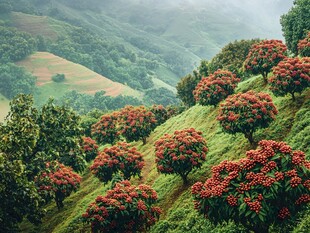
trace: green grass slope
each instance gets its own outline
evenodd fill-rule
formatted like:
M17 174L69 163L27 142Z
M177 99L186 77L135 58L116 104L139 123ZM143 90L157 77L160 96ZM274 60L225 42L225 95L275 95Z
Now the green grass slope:
M210 176L210 168L221 161L227 159L232 160L244 157L247 150L251 149L246 139L241 135L234 136L223 133L216 119L218 111L218 107L205 107L197 105L179 115L170 119L155 130L147 140L147 144L142 146L142 142L133 143L144 155L146 165L143 170L141 180L135 179L131 180L134 184L143 183L149 184L157 191L159 199L159 206L163 209L163 213L158 223L151 228L149 232L159 233L206 232L243 232L239 228L232 223L223 224L219 226L215 226L201 216L198 216L193 207L193 201L191 197L191 185L198 181L203 181ZM176 130L184 129L184 128L192 127L203 132L208 144L209 150L206 161L200 170L197 170L189 174L189 185L184 186L180 177L172 175L158 175L154 161L155 157L154 152L154 142L166 133L172 133ZM310 110L310 89L308 89L293 102L289 97L276 97L272 96L279 113L276 120L271 124L269 128L258 130L255 134L255 140L269 139L286 141L295 149L300 149L305 151L309 159L310 155L309 146L310 124L309 118ZM79 220L81 215L98 194L104 194L106 190L110 188L110 184L102 185L87 170L84 175L81 189L65 200L65 208L59 211L56 208L55 204L49 204L48 209L47 216L45 217L42 226L34 227L27 223L22 224L22 232L90 232L90 228L82 224ZM264 86L262 77L256 76L244 82L240 83L237 92L243 92L251 89L268 92L268 87ZM307 232L309 221L306 214L299 225L294 226L296 232Z
M58 98L62 96L67 92L71 90L75 90L82 93L93 94L99 91L105 91L107 96L113 96L124 95L133 96L139 98L141 97L141 93L123 84L112 81L104 76L100 75L81 65L72 62L47 52L36 52L36 53L17 63L17 65L24 67L35 76L37 77L38 95L36 99L39 99L43 104L51 95ZM65 74L65 81L58 83L52 81L51 77L57 73L61 74Z

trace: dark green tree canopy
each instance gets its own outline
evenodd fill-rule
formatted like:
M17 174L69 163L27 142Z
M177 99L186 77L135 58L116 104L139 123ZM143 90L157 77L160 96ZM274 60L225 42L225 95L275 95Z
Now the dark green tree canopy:
M294 5L291 9L287 14L282 15L280 22L282 26L282 29L283 33L288 49L294 53L295 54L297 54L297 47L298 41L306 37L308 31L310 31L310 0L294 0Z

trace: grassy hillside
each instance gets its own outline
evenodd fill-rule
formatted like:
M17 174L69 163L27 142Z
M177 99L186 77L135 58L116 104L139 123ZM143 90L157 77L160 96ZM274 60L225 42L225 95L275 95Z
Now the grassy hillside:
M142 142L133 143L144 155L146 165L143 170L141 180L135 179L131 181L135 184L142 183L150 184L158 192L159 204L162 208L164 212L160 220L150 231L155 233L208 232L242 232L242 229L238 229L234 224L230 223L215 227L202 217L197 215L194 209L190 190L193 183L199 181L204 181L210 174L210 167L226 159L238 159L244 157L247 150L251 149L246 139L241 135L232 136L222 132L216 119L218 107L205 107L196 105L179 115L170 119L165 123L157 128L155 130L148 139L146 145L142 145ZM183 186L181 177L170 175L164 176L157 173L154 161L154 142L166 133L172 133L176 130L192 127L203 132L203 135L207 141L209 149L207 156L207 160L200 170L190 173L189 177L189 185ZM267 129L259 130L255 133L255 140L268 139L279 140L283 140L287 142L295 149L299 149L305 151L309 159L310 151L308 146L310 142L310 90L308 89L294 102L288 97L283 97L277 98L272 96L279 113L276 120ZM104 194L106 190L110 188L110 184L102 185L87 170L83 177L82 185L78 192L74 193L64 201L65 206L63 210L57 211L55 204L48 205L47 214L41 226L34 227L25 222L22 226L23 232L90 232L90 229L79 221L80 216L85 210L88 204L93 201L96 196L100 194ZM268 92L268 87L265 87L261 77L257 76L239 84L237 92L243 92L251 89ZM310 223L305 217L295 232L307 232L306 226Z
M16 64L24 67L35 76L37 77L38 97L42 103L46 101L50 96L54 96L58 98L62 96L67 92L71 90L75 90L82 93L93 94L99 91L105 91L108 96L128 95L139 98L141 97L141 93L127 86L110 80L96 73L81 65L73 63L69 61L47 52L38 52L21 61ZM51 77L57 73L61 74L65 74L65 80L60 83L53 82Z
M4 97L4 96L0 94L0 122L2 122L7 115L7 114L9 110L9 100Z

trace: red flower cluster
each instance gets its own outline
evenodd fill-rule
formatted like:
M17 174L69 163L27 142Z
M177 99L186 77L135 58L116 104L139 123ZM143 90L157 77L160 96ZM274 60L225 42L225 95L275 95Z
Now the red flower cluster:
M156 119L154 114L143 106L136 107L130 106L126 106L126 107L120 110L119 116L120 124L120 128L121 134L125 137L128 142L143 140L144 144L147 136L148 137L152 131L156 126Z
M236 75L229 71L223 70L218 70L206 78L202 78L198 84L193 92L196 102L202 105L213 105L215 106L229 95L233 94L235 88L240 80L239 78L236 78Z
M129 181L123 181L116 184L112 190L109 190L105 196L98 196L94 202L90 204L86 211L82 216L83 222L91 223L92 232L132 232L143 231L155 223L161 213L161 208L152 205L157 201L157 194L150 186L144 185L139 185L138 187L131 185Z
M178 174L182 177L184 182L186 182L186 178L189 173L194 168L199 168L205 160L208 149L207 148L205 139L201 135L202 133L192 128L178 131L175 131L173 135L166 134L155 142L155 149L157 168L160 173L168 174L172 174L174 173Z
M98 146L96 142L96 141L89 137L82 137L83 143L82 147L84 152L86 156L86 161L88 161L88 162L92 160L97 156L98 150Z
M122 173L125 179L129 179L133 176L137 175L140 176L141 171L144 165L144 160L143 162L142 154L138 151L137 151L135 147L131 148L130 149L130 145L124 142L118 142L116 145L109 148L105 148L104 151L99 154L95 159L93 164L90 168L92 172L100 181L105 182L112 180L113 175L119 172Z
M273 69L273 76L269 78L268 83L269 81L271 91L277 96L283 96L290 92L294 100L294 93L300 93L305 89L310 86L310 58L308 57L301 58L295 57L297 58L287 58L282 61L276 66Z
M283 219L297 212L306 203L310 202L310 181L309 177L310 169L305 166L309 163L305 158L305 154L300 151L293 151L285 142L279 142L263 140L259 142L259 148L255 150L251 150L246 153L246 158L236 161L223 161L219 165L212 167L212 177L206 180L205 183L199 182L195 183L192 187L195 208L211 220L217 222L232 219L242 224L244 218L253 225L263 223L268 220L271 224L277 221L277 216L274 216L274 210L279 211L278 217ZM286 203L278 202L284 199Z
M71 167L68 167L58 162L55 167L50 167L48 162L47 166L47 170L42 172L39 176L34 179L38 188L38 192L42 195L46 202L49 202L53 198L55 198L56 203L59 208L63 206L62 202L66 197L70 196L72 191L76 191L79 187L81 180L81 176L74 172Z
M101 119L96 124L92 125L92 129L91 133L94 138L100 143L104 143L113 144L120 139L119 138L118 119L119 114L118 112L114 112L112 113L101 116Z
M298 46L298 51L299 55L303 56L304 57L310 57L310 31L309 31L306 37L298 42L297 48Z
M267 94L262 92L258 93L251 90L245 93L239 93L228 97L225 102L221 103L219 113L217 119L220 123L224 131L231 134L239 133L239 132L244 134L247 139L252 143L252 135L255 130L259 128L264 128L268 126L270 122L274 120L275 116L278 112L272 101L271 97Z
M267 82L267 76L270 71L271 71L272 67L276 65L282 60L286 57L285 56L287 48L280 40L265 40L253 45L252 46L246 59L244 63L244 66L246 70L250 70L253 74L262 74L266 82Z

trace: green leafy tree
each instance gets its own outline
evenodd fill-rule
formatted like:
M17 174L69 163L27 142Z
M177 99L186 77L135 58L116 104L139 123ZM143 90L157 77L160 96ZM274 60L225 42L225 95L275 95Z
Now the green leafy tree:
M32 107L33 99L30 95L19 95L9 103L11 108L4 124L0 124L0 196L1 200L0 205L0 232L15 232L18 223L22 222L24 217L28 218L33 223L39 223L44 214L42 207L43 202L36 190L33 181L34 177L44 165L46 157L44 153L37 153L36 150L37 141L39 137L39 127L36 123L38 113L36 109Z
M283 33L287 46L289 50L296 54L298 53L297 47L298 41L306 37L307 34L310 29L310 0L294 0L294 6L290 9L288 13L281 16L281 18L280 22L282 26L282 29Z
M141 171L144 165L144 161L140 152L134 147L130 148L130 145L125 142L118 142L116 145L105 149L96 157L91 167L90 168L93 174L101 181L105 183L112 180L113 176L118 174L122 174L125 180L129 180L132 176L136 176L136 175L140 177Z
M195 89L195 88L201 79L201 77L197 71L193 71L195 72L193 74L189 74L183 77L177 85L176 87L177 91L177 97L181 99L185 106L190 107L195 105L196 103L193 93L193 92Z
M54 104L54 100L50 99L47 104L43 106L41 111L37 122L40 127L40 139L38 142L38 147L46 153L51 155L54 159L58 159L62 163L67 166L71 166L75 171L82 171L85 167L85 162L84 155L83 151L81 147L82 133L81 129L79 126L80 117L72 110L65 106L58 106Z
M283 142L279 142L263 140L259 142L259 149L248 151L245 158L238 161L224 161L212 168L212 177L203 182L198 182L192 186L192 192L195 204L195 209L214 223L218 224L227 221L233 221L256 233L268 232L271 225L283 227L288 224L288 220L294 220L298 212L306 207L310 200L310 161L306 160L304 152L300 151L293 151L290 146Z
M28 180L26 166L24 162L13 154L9 154L0 152L0 196L1 200L0 205L0 232L19 232L18 228L18 224L22 222L25 217L31 222L35 224L40 223L44 213L42 207L43 201L37 191L33 182ZM0 141L1 145L4 142Z
M244 68L254 74L260 74L262 75L265 82L266 84L267 82L267 77L273 66L277 65L279 62L285 58L287 48L286 47L280 40L264 40L256 44L253 44L244 62Z
M271 122L275 120L275 116L278 112L272 101L270 95L261 92L257 93L251 90L245 93L238 93L234 95L229 96L222 104L221 102L219 113L217 118L224 132L226 132L230 134L243 133L252 145L254 145L253 133L259 128L264 128L268 127Z
M154 114L149 110L143 106L136 107L130 106L126 106L126 107L120 110L119 115L120 129L121 135L125 137L125 139L129 142L142 140L143 141L143 145L146 144L146 139L154 129L156 126L156 119Z
M297 47L298 47L298 54L303 57L310 57L310 30L307 35L304 39L299 40Z
M150 186L142 184L138 186L131 185L129 181L123 181L116 184L112 190L109 190L105 196L97 196L95 202L91 203L82 216L83 221L91 224L92 232L128 232L132 233L137 232L145 232L158 220L161 213L161 209L154 205L157 200L157 194Z
M259 42L261 40L257 39L252 39L250 40L243 40L231 42L224 46L219 53L214 56L211 60L208 65L208 69L209 73L213 73L219 69L231 71L232 73L236 74L237 77L244 78L246 74L242 71L244 60L245 62L246 56L247 56L252 45ZM208 75L203 76L207 78Z
M182 179L184 184L187 184L187 177L190 172L194 169L200 168L202 164L205 160L207 151L208 151L205 139L201 135L202 133L192 128L178 131L175 131L173 135L166 134L155 142L155 151L156 157L155 161L157 165L157 169L160 173L167 174L176 174L180 175Z
M215 106L221 101L233 93L240 79L236 77L236 75L229 71L223 70L218 70L204 79L203 77L198 84L193 92L196 102L202 105L211 105Z
M295 58L287 58L279 63L278 65L273 68L273 76L269 78L268 83L269 81L271 91L277 96L284 96L289 93L292 97L293 100L295 100L295 93L300 93L304 90L310 86L310 57L305 57L300 59L297 57Z

